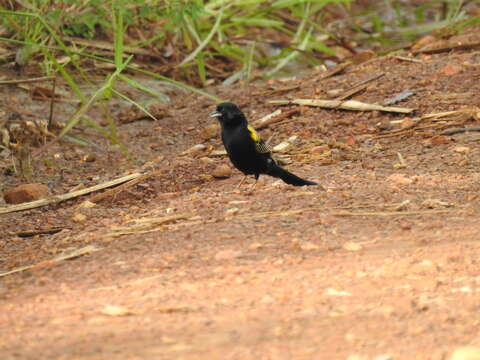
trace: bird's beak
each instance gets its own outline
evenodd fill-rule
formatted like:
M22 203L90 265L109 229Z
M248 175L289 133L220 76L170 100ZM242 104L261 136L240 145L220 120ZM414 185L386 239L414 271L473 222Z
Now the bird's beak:
M211 117L221 117L222 115L221 113L216 110L212 111L209 115Z

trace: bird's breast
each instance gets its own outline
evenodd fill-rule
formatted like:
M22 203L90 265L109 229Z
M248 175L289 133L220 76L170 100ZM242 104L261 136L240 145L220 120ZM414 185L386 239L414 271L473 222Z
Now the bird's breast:
M228 154L242 153L250 151L254 149L254 144L249 135L247 129L237 128L232 129L225 129L222 133L222 140Z
M237 128L233 129L223 129L222 134L222 140L228 155L234 166L245 174L257 174L265 171L266 163L262 155L256 151L255 144L246 128Z

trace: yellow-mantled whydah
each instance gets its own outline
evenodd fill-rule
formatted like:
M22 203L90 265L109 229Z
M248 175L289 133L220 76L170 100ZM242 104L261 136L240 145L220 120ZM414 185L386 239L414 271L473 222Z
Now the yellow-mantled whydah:
M218 105L215 111L210 113L210 117L217 117L221 126L221 137L227 153L233 165L245 175L254 175L257 182L261 173L282 179L285 183L296 186L313 185L319 185L315 182L303 179L291 173L279 166L272 157L270 148L260 137L252 127L248 125L248 121L242 111L233 103L226 102Z

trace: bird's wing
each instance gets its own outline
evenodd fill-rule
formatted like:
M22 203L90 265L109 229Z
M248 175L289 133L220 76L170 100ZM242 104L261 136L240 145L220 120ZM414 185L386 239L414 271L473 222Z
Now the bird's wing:
M263 141L257 133L252 127L248 125L247 128L250 134L250 136L255 143L256 150L260 153L269 153L272 151L270 147Z

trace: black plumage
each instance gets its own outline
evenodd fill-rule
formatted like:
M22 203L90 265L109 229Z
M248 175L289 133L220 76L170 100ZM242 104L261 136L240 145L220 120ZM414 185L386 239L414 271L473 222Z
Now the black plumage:
M291 173L279 166L272 157L270 148L268 146L248 123L247 119L241 110L233 103L226 102L218 105L215 111L209 114L212 117L217 117L221 125L221 134L222 140L228 155L233 165L245 175L254 175L257 181L261 173L282 179L285 183L296 186L313 185L318 185L317 183L303 179Z

